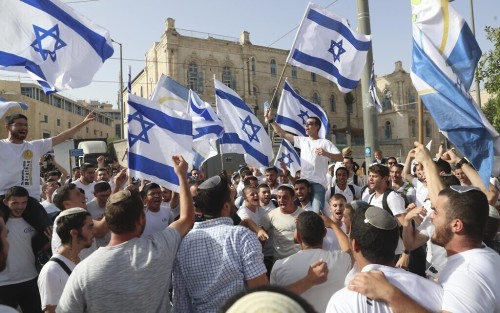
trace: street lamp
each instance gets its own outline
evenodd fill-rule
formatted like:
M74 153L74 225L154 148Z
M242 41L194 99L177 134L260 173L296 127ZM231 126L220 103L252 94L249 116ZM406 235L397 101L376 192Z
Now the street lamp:
M119 107L121 115L121 139L124 139L124 124L125 112L123 102L123 65L122 48L122 44L112 39L111 40L111 41L119 45L120 64L119 79L119 93L118 97L119 101Z
M470 4L471 24L471 29L474 36L476 37L475 30L474 11L473 0L470 0ZM481 103L480 90L480 84L479 80L475 77L474 77L476 89L476 101L478 106L481 107L482 107Z

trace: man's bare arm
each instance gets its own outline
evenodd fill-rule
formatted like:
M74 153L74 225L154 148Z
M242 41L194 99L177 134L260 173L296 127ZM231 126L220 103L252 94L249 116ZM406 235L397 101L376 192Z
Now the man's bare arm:
M83 121L71 128L62 132L59 134L51 138L52 140L52 146L56 146L64 141L69 139L73 137L76 133L86 125L92 121L96 120L96 113L94 112L90 112L85 118Z

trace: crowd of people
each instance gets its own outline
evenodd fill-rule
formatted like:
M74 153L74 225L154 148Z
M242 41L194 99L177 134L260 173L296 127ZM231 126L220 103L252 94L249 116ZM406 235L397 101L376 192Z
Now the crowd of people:
M305 136L295 136L285 132L270 117L266 118L277 133L300 149L301 169L293 178L285 165L260 169L245 164L231 175L224 173L205 179L203 171L195 168L188 173L189 165L182 156L173 156L174 168L179 180L179 192L174 192L154 182L141 180L137 185L118 164L99 157L96 164L84 164L71 170L71 175L53 159L47 160L58 170L41 174L39 161L53 146L71 137L96 117L91 112L81 123L53 138L27 141L28 119L19 113L5 118L8 138L0 141L0 166L3 176L0 185L0 309L21 308L23 312L376 312L500 312L500 257L494 240L500 225L498 181L494 177L486 187L475 169L453 150L439 150L435 157L419 143L409 152L403 165L394 157L384 158L381 151L376 152L373 164L364 165L367 174L360 175L351 148L340 151L328 140L317 137L322 124L318 118L307 118Z

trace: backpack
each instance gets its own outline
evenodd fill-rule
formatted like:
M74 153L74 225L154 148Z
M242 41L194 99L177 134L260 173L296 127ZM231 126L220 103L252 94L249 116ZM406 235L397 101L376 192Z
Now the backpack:
M349 184L347 185L352 193L353 197L354 200L358 200L356 198L355 189L353 185L351 184ZM335 193L335 186L337 185L334 185L334 186L330 188L330 199Z

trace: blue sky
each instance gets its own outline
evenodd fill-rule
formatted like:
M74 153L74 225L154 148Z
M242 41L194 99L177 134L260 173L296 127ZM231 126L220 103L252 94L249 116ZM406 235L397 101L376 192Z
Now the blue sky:
M185 29L233 37L238 37L243 30L250 32L251 42L256 45L268 46L289 32L291 33L271 46L277 48L290 49L296 31L290 31L300 23L308 2L304 0L255 0L251 1L231 0L195 0L174 1L170 0L94 0L83 2L72 0L66 3L99 25L108 29L113 39L123 44L123 59L144 60L145 52L159 39L165 28L165 22L168 17L175 18L177 29ZM405 69L410 72L411 60L411 15L410 0L370 0L371 25L375 71L378 76L393 72L395 61L401 60ZM108 60L96 75L92 84L86 87L61 93L73 99L96 100L115 104L118 90L119 50L116 45L114 57ZM500 0L474 0L474 10L477 41L484 52L492 49L492 44L486 40L484 29L486 25L498 27L500 23ZM329 10L348 19L353 28L357 27L355 0L318 0L314 3L325 7L331 4ZM455 0L452 4L458 12L470 23L470 0ZM132 68L133 77L144 67L144 62L124 60L124 81L129 64ZM18 77L15 72L0 72L0 79L6 79L6 75ZM21 81L30 81L28 77Z

